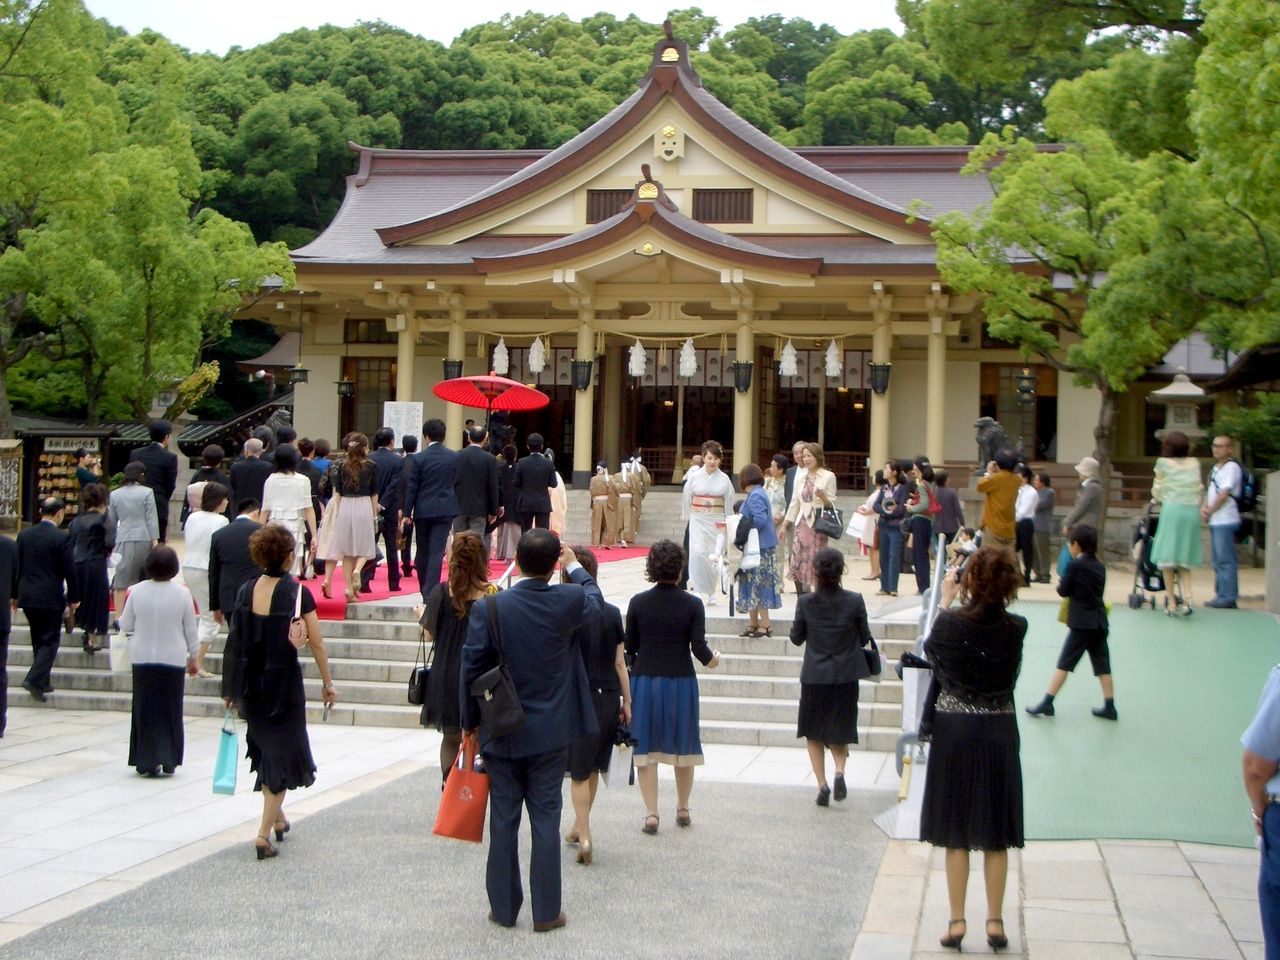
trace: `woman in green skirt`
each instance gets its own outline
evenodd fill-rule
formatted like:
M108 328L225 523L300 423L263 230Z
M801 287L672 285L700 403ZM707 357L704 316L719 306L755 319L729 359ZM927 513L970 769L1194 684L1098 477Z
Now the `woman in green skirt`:
M1151 562L1164 571L1169 592L1166 601L1167 613L1186 616L1192 614L1189 570L1202 563L1201 526L1199 507L1203 492L1199 461L1189 455L1190 441L1184 433L1174 430L1166 433L1162 441L1162 456L1155 461L1152 501L1160 505L1160 512L1151 552Z

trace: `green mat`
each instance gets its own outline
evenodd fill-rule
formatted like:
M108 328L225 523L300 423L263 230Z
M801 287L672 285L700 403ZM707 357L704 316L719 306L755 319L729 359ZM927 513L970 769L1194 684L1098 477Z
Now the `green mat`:
M1119 722L1111 723L1090 716L1090 707L1102 705L1100 689L1085 656L1055 701L1056 718L1037 720L1022 710L1042 698L1067 630L1057 622L1057 604L1023 602L1013 609L1030 621L1016 698L1021 733L1027 839L1037 840L1094 838L1175 840L1252 847L1254 836L1242 784L1240 735L1252 719L1266 675L1280 658L1280 624L1270 615L1247 611L1197 611L1189 618L1169 618L1160 611L1116 609L1111 614L1110 646Z

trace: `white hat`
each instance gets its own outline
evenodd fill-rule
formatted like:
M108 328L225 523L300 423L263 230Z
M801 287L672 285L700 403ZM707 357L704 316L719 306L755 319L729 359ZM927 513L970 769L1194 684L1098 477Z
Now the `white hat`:
M1085 456L1079 463L1075 465L1075 470L1082 478L1089 479L1098 479L1100 471L1100 465L1097 459L1090 456Z

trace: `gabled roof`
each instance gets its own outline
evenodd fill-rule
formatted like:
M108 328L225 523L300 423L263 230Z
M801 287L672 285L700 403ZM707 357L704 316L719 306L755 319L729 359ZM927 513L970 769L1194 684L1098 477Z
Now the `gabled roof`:
M662 236L735 263L764 267L778 271L814 275L822 269L823 259L819 256L800 256L772 249L729 235L680 213L658 182L653 180L647 164L643 167L644 179L637 183L630 199L618 213L575 234L541 243L519 252L474 257L479 273L488 273L560 263L579 252L589 252L618 242L649 228Z
M697 122L755 165L811 194L863 216L929 238L930 232L926 218L908 223L906 210L837 176L782 145L748 123L709 93L688 61L688 45L672 37L668 29L667 37L656 44L653 64L636 93L582 133L504 179L451 206L403 224L376 229L383 244L394 246L473 219L516 201L533 191L570 175L628 135L668 95Z

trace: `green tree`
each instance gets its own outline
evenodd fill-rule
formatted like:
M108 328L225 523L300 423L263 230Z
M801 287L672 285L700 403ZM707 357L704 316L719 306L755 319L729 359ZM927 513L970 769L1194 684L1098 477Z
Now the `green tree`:
M816 25L802 18L784 19L779 13L759 18L752 18L725 34L724 42L734 53L747 59L760 71L768 74L777 84L781 99L776 110L776 123L785 130L801 126L807 91L806 82L809 74L824 60L841 36L835 28L827 24Z
M1094 455L1105 468L1110 461L1117 397L1193 326L1194 315L1158 306L1177 306L1162 294L1162 278L1152 275L1155 262L1139 255L1150 249L1160 216L1156 206L1168 189L1164 168L1127 158L1101 130L1077 131L1076 143L1060 151L1044 152L1028 140L988 136L971 156L966 172L989 175L995 194L990 204L971 215L950 212L935 221L939 268L948 284L959 290L982 292L989 333L1096 390L1101 400L1094 429Z

